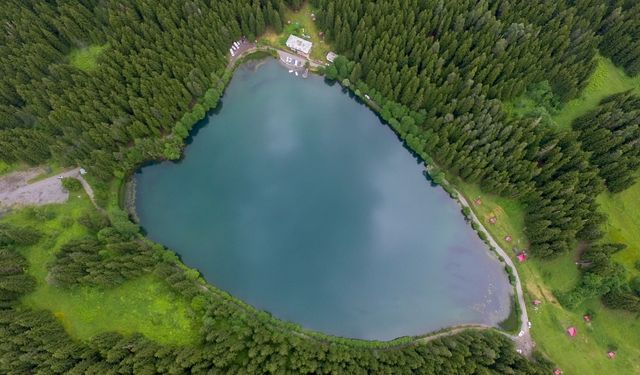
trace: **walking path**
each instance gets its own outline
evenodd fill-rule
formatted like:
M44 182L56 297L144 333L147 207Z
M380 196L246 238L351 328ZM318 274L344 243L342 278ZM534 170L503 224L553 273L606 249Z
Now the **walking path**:
M234 50L234 55L229 57L229 62L228 67L229 69L233 68L237 61L246 56L252 53L260 51L268 52L271 51L276 51L278 55L280 62L288 67L301 71L305 70L305 63L309 63L310 68L315 68L325 66L323 62L314 60L282 49L270 46L257 46L256 44L245 41L243 41L238 48ZM287 57L291 60L300 61L299 66L295 66L293 62L288 62Z
M518 335L511 335L504 333L508 336L515 342L517 348L523 355L528 356L532 354L535 344L531 336L529 326L529 320L521 282L518 272L511 258L500 246L486 229L482 223L477 217L471 208L467 200L461 193L456 191L458 196L458 200L461 205L470 209L472 219L478 224L481 231L485 233L490 244L496 251L508 266L513 270L513 274L515 278L515 290L521 312L520 316L521 330Z

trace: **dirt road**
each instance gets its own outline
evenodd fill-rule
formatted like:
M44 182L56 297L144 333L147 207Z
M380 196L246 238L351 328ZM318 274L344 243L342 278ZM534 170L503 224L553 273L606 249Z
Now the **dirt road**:
M521 281L516 268L512 260L509 256L500 246L486 229L480 220L476 216L472 209L471 211L471 217L479 226L480 230L485 233L491 246L495 248L497 252L507 265L513 270L513 274L515 278L515 290L520 307L521 312L520 316L521 330L518 335L508 335L515 343L517 348L523 355L528 356L532 354L535 344L530 334L528 324L529 320L521 282ZM462 206L471 208L469 204L462 194L457 192L459 201Z

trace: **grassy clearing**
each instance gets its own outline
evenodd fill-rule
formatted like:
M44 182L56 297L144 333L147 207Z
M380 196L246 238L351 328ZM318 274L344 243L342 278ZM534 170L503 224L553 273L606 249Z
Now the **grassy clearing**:
M607 309L597 300L591 300L572 311L567 310L560 306L553 294L554 290L567 290L577 283L580 275L575 263L574 254L567 254L550 261L543 261L531 258L524 263L515 262L522 281L532 327L532 334L539 349L556 363L567 374L619 374L640 373L640 364L637 360L640 356L640 322L634 315L624 312ZM483 204L477 205L472 203L471 207L479 218L486 220L486 227L505 250L513 249L514 245L526 248L527 239L523 234L523 209L516 201L482 193L477 186L457 182L456 187L471 202L479 196ZM579 332L577 338L569 338L564 331L568 326L576 326ZM593 314L593 322L588 324L583 321L582 316L587 310ZM606 352L614 348L619 354L615 360L607 359ZM531 302L534 298L544 301L538 310L533 310ZM495 225L488 223L488 217L496 215L498 220ZM509 234L514 240L509 244L503 239Z
M606 233L604 240L612 242L623 243L627 245L626 249L616 254L614 259L624 265L631 275L639 273L634 264L640 259L640 182L623 192L615 195L607 193L601 194L598 198L601 211L608 215L608 220L604 228ZM598 65L581 97L566 104L558 114L553 119L561 129L569 130L574 119L597 107L598 103L604 98L613 94L633 89L640 96L640 76L632 77L627 76L622 69L616 67L608 58L598 57Z
M71 65L77 68L88 72L96 69L98 66L97 57L109 46L105 44L106 45L94 45L87 47L79 49L74 49L69 55L69 60Z
M66 330L74 337L80 339L88 339L102 332L114 331L126 335L138 332L157 342L164 344L184 345L194 343L197 338L197 330L189 316L189 308L186 302L175 297L163 284L149 275L127 282L119 287L107 290L92 288L82 288L68 292L48 285L42 285L33 293L24 298L23 302L27 307L51 310L55 316L61 320Z
M567 130L571 128L571 124L574 119L586 113L597 106L602 99L613 94L631 89L635 89L638 94L640 94L640 76L632 78L627 76L622 69L617 68L609 59L602 57L597 57L598 65L587 86L580 97L567 103L557 115L552 117L560 129Z
M601 210L608 215L608 220L605 226L605 240L612 242L627 244L627 248L620 252L614 255L614 259L624 265L631 275L636 275L640 272L635 268L635 263L640 261L640 182L636 182L632 187L618 194L614 194L604 193L598 197L598 202L601 206Z
M159 343L178 345L193 343L198 339L198 324L191 318L189 304L171 293L165 284L151 276L146 276L129 281L119 287L105 290L94 288L77 288L66 291L47 284L47 267L62 244L72 239L85 235L87 230L75 221L86 210L93 209L87 195L71 196L68 203L18 211L2 219L5 221L17 225L38 227L46 235L38 244L21 250L30 265L28 272L34 276L38 283L36 291L24 297L23 302L26 307L50 310L63 324L68 333L77 339L86 340L99 333L113 331L126 335L138 332Z
M466 183L458 179L453 181L453 185L465 196L471 205L474 212L485 227L493 234L495 239L502 248L506 251L513 250L509 255L516 255L515 249L521 249L526 247L528 242L523 234L524 226L524 209L517 201L489 194L483 193L479 187L475 185ZM495 224L491 224L489 220L492 216L497 219ZM481 200L481 204L477 205L474 201L478 196ZM506 241L506 236L512 236L512 241Z
M271 30L261 37L261 42L280 48L286 48L286 41L290 34L302 37L303 35L307 35L313 44L310 56L313 60L325 61L327 53L331 51L331 47L319 36L319 30L315 22L310 15L316 12L307 1L300 10L296 11L288 10L285 15L285 22L283 32L278 34Z
M533 323L532 330L533 337L539 348L564 370L565 374L571 375L592 374L635 374L640 373L640 365L637 360L640 355L640 325L635 317L606 309L599 302L594 300L578 308L576 312L570 312L556 304L544 302L538 310L530 312L530 318ZM594 317L591 323L584 322L581 315L588 310L595 312ZM570 326L576 326L579 335L571 339L564 331ZM610 350L616 350L617 358L613 360L609 359L606 354Z
M537 103L533 100L525 95L522 96L508 102L505 102L503 105L504 110L508 113L518 116L522 116L533 111L537 107Z

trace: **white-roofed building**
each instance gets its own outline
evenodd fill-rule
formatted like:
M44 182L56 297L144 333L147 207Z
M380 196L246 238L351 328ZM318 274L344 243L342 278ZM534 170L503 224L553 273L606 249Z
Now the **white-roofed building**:
M286 43L287 47L303 55L308 56L312 47L313 43L304 39L298 37L294 35L290 35Z

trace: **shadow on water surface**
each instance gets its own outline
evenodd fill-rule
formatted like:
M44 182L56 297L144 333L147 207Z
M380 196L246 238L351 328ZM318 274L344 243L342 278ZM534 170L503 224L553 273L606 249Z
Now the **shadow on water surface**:
M199 121L194 125L189 134L185 140L185 148L194 142L194 138L198 135L199 131L208 125L210 121L210 116L219 114L224 106L224 99L221 99L216 107L210 110L206 113L205 118ZM180 159L177 161L179 163L184 157L184 152L183 152Z

